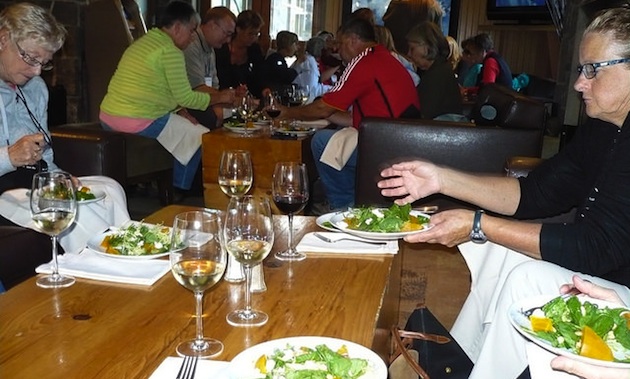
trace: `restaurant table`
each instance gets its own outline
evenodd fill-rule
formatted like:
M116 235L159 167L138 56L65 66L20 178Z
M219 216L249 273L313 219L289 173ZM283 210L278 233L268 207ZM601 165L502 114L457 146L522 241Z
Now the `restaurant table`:
M176 356L175 347L181 342L195 336L194 294L177 283L171 274L167 274L151 287L116 284L80 279L71 287L58 289L37 288L34 277L0 295L0 378L147 378L167 356ZM273 258L273 252L286 246L287 216L273 216L276 237L272 254L263 262L267 292L252 294L252 306L269 314L269 321L261 327L233 327L226 323L225 314L243 305L243 284L232 284L222 281L206 292L204 304L204 335L222 340L226 349L214 359L228 361L246 348L268 340L294 336L329 336L348 340L371 348L385 358L389 351L389 327L397 323L401 272L401 252L395 255L357 255L339 254L319 255L309 254L306 260L298 262L281 262ZM200 208L171 205L146 218L147 222L170 224L177 213ZM296 242L300 240L303 234L317 228L314 217L295 216L294 222Z
M226 210L230 198L222 192L218 184L218 172L222 152L226 150L245 150L250 152L253 166L254 178L252 188L248 194L262 195L271 199L272 180L275 163L283 161L290 161L306 163L310 182L314 181L318 176L312 155L310 146L311 136L305 136L292 139L280 139L271 135L268 129L255 132L248 137L230 131L224 128L218 128L202 136L202 166L204 193L204 205L209 208ZM281 214L274 205L271 200L272 207L275 214Z

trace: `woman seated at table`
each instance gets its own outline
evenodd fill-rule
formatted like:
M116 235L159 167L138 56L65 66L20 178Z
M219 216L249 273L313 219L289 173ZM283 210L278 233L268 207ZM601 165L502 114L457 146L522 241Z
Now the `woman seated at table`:
M48 89L40 75L43 70L51 70L53 54L63 46L67 31L51 14L41 7L27 3L17 3L4 8L0 14L0 139L0 193L17 188L31 188L32 178L35 173L46 169L50 171L58 169L54 162L50 133L47 124ZM51 259L50 236L20 227L9 219L21 212L29 212L28 217L21 217L30 220L30 212L18 206L8 192L1 197L0 218L0 242L3 247L0 253L0 293L3 286L7 289L35 274L35 268ZM120 212L128 219L123 189L111 179L105 178L113 185L107 190L122 200ZM64 238L70 238L71 232L64 234Z
M463 119L463 105L458 83L450 63L446 60L450 52L448 43L438 26L432 22L425 21L411 29L407 36L407 40L409 47L408 55L419 70L420 82L417 88L421 106L420 110L422 118L431 119L438 117L448 117L458 120Z
M299 59L291 66L298 74L293 83L305 89L307 85L309 89L309 98L306 104L310 103L316 98L321 96L332 88L332 85L323 84L321 81L321 76L317 59L321 57L322 51L325 46L325 41L318 37L314 37L307 41L304 53L302 59Z
M574 85L575 90L582 94L588 119L563 149L522 178L479 176L420 161L399 163L383 171L384 180L378 183L383 195L401 197L396 203L405 204L437 192L468 202L495 214L459 209L440 212L431 218L431 230L404 238L409 242L428 242L454 246L471 240L480 243L487 240L495 243L486 245L464 244L460 248L475 279L469 296L451 332L476 364L470 378L516 378L527 365L524 349L524 340L506 319L511 300L508 296L519 292L503 290L506 276L520 276L508 287L550 292L556 290L558 280L566 281L567 270L600 277L618 285L630 286L630 179L628 172L630 159L630 8L612 8L600 13L585 30L579 48L579 75ZM500 215L528 220L560 215L574 209L576 215L568 222L528 222L505 218ZM502 359L496 359L498 351Z
M285 88L290 85L299 73L294 68L289 68L286 62L286 58L295 56L298 48L298 35L289 31L280 31L276 37L276 51L270 54L265 60L261 67L259 79L263 89L268 89L275 91ZM304 55L302 54L301 60Z
M420 82L420 78L416 71L416 67L404 56L397 51L394 45L394 42L390 31L385 26L375 25L375 33L377 42L387 48L392 54L407 70L414 82L414 86L418 86Z
M264 59L261 47L257 42L260 35L261 29L264 23L262 17L256 12L252 10L246 10L237 15L236 27L235 32L231 40L220 48L215 50L216 58L217 72L221 89L230 88L237 88L242 85L246 85L250 92L255 96L260 98L262 89L260 85L259 72Z

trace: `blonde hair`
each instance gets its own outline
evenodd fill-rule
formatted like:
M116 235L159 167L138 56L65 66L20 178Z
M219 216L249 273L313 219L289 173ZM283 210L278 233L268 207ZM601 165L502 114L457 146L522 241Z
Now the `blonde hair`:
M396 52L394 43L393 38L390 31L387 27L379 25L375 25L375 32L376 42L382 45L392 52Z
M63 25L57 22L53 15L49 12L38 6L30 3L16 3L7 7L0 12L0 30L4 30L8 31L13 41L18 42L29 40L33 40L41 47L53 53L60 49L64 42L67 32Z
M450 36L446 36L446 39L448 43L450 52L447 58L447 60L452 66L453 70L455 70L458 64L461 59L462 55L461 51L457 42L454 38Z

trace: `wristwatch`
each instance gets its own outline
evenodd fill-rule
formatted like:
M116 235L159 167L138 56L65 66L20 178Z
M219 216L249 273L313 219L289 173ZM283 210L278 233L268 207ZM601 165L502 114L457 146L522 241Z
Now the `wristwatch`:
M484 212L483 210L476 210L474 217L472 230L470 234L470 240L475 243L481 244L487 242L487 238L482 230L480 225L481 217Z

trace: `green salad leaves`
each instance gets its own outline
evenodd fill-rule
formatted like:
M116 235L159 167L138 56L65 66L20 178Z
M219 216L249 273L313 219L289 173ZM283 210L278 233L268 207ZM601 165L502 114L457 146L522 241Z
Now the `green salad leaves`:
M305 347L295 347L287 345L285 349L276 349L271 356L262 356L258 361L256 366L265 376L266 379L325 379L331 377L345 379L357 379L366 373L369 365L367 360L358 358L350 358L338 351L334 351L327 346L322 344L317 346L313 349ZM340 350L345 350L345 346L341 346Z
M408 231L421 230L425 228L429 221L429 217L419 216L415 216L411 214L411 205L407 204L402 206L395 204L387 209L382 209L371 207L366 207L354 208L346 216L344 221L348 224L348 228L361 231L387 233L403 232Z
M602 338L613 351L630 350L630 330L628 326L628 319L623 315L629 311L623 308L615 308L601 307L588 301L581 302L575 295L567 298L557 297L541 307L544 317L551 319L554 331L540 331L534 332L538 337L549 342L552 346L566 349L579 355L582 331L585 326L590 327L596 334ZM619 361L630 363L630 355Z

